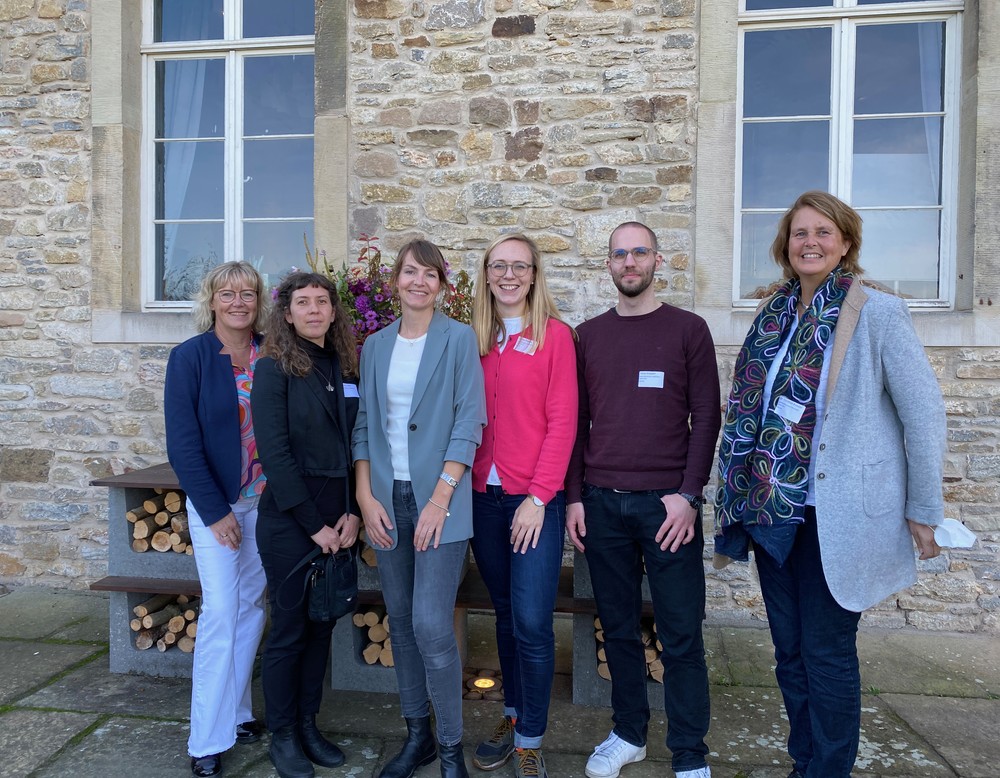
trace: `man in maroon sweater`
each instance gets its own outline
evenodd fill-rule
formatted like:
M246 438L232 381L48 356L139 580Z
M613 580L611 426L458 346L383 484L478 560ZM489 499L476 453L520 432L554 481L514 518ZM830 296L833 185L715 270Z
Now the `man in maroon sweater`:
M646 666L640 637L641 589L644 562L662 651L665 708L668 719L666 741L677 777L708 778L706 734L709 726L709 689L702 634L705 604L701 508L721 422L719 381L713 341L706 323L697 315L657 301L651 282L662 261L654 232L644 225L630 221L614 229L609 242L608 266L618 291L617 307L579 326L578 362L580 399L578 435L567 478L567 529L573 544L586 556L605 640L604 645L611 677L615 728L587 761L588 778L616 778L622 766L644 759L650 712L646 692Z

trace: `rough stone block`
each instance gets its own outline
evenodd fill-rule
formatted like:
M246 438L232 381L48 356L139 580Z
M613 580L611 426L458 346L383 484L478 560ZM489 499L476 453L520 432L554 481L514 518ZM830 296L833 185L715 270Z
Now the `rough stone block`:
M354 0L354 9L357 16L364 19L393 19L405 15L407 8L407 3L402 0Z
M494 37L503 38L510 38L525 35L533 34L535 31L535 18L528 15L516 15L518 16L500 17L494 20L493 26L491 32Z
M476 97L469 101L469 123L499 127L508 127L511 122L511 109L507 100L497 96L487 96L483 97Z
M47 483L53 458L53 451L44 449L16 448L3 445L0 449L0 482L7 483L15 482L38 483Z
M448 0L430 7L425 25L427 30L462 29L472 27L485 19L485 0Z
M509 161L522 161L529 162L537 160L540 156L544 145L542 140L540 127L529 127L505 136L505 159Z

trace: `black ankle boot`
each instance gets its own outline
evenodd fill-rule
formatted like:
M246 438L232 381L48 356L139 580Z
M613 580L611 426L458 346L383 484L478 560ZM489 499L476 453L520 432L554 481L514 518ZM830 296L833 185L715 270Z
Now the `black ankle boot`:
M271 734L269 753L270 758L276 770L281 778L314 778L315 772L312 764L303 751L295 725L290 724L280 728Z
M458 743L450 746L439 744L438 755L440 760L441 778L470 778L465 763L462 742Z
M302 749L306 757L314 763L326 767L337 767L344 763L345 755L341 749L326 739L317 728L314 715L302 716L298 723L298 733Z
M400 752L394 756L381 772L379 778L411 778L417 769L434 761L437 755L436 743L430 732L430 716L419 718L406 718L407 732L407 737Z

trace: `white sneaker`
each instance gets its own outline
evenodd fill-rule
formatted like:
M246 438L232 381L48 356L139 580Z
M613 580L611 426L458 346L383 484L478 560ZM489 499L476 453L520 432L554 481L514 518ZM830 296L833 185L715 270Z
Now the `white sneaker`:
M675 773L676 778L711 778L711 774L710 767L706 766L705 767L691 770L680 771Z
M597 746L587 762L585 771L588 778L617 778L623 766L641 761L646 758L646 746L636 746L624 740L612 732L604 742Z

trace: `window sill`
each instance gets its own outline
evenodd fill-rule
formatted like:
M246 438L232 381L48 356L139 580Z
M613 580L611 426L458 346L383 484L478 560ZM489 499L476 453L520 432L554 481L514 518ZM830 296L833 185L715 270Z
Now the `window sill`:
M196 334L190 311L176 312L157 312L139 313L104 310L94 310L92 320L92 342L97 343L150 344L177 344Z

